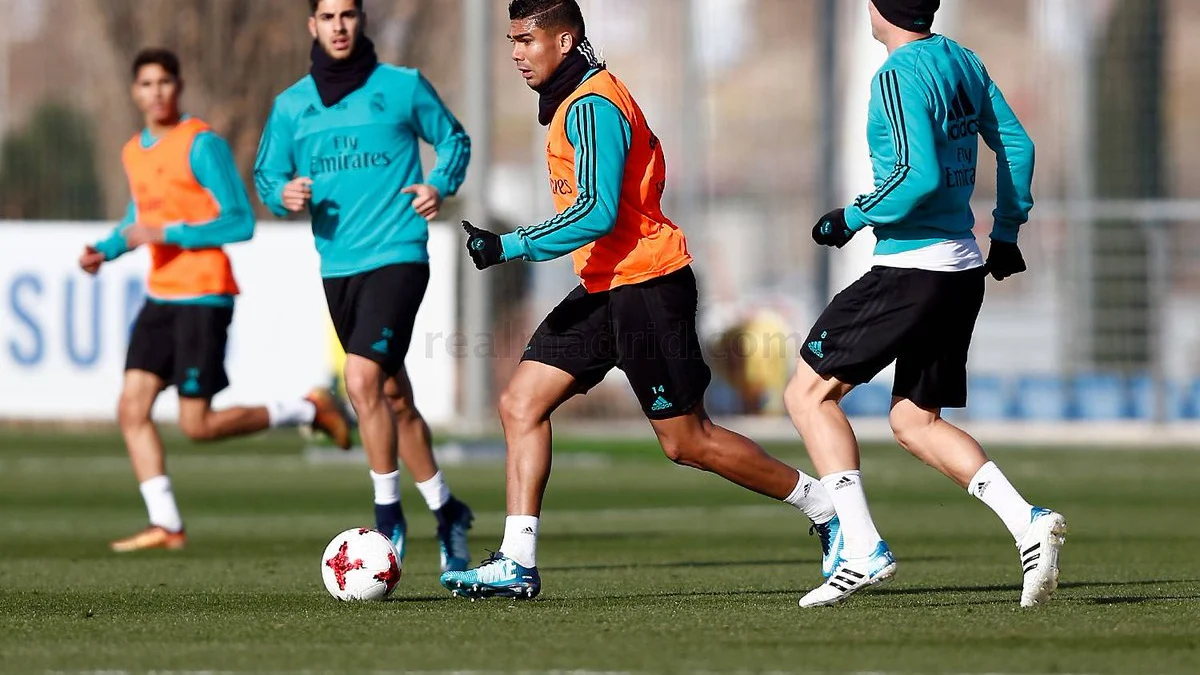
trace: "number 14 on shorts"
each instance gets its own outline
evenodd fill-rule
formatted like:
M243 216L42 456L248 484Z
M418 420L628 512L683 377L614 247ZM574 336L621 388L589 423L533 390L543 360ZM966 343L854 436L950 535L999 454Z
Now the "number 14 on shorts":
M666 390L664 385L660 385L651 387L651 394L657 396L651 408L653 412L657 412L669 409L673 406L672 402L665 397Z

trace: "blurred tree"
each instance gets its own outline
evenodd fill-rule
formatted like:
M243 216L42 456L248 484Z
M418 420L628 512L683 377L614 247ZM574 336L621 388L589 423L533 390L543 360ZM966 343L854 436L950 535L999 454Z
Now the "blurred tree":
M104 213L102 193L95 169L95 149L89 120L83 113L60 103L45 103L35 111L28 126L9 135L0 148L0 219L59 220L76 220L102 218Z
M174 50L182 61L186 108L199 114L229 141L244 179L249 179L262 128L276 95L308 72L311 39L306 28L308 4L300 0L88 0L85 8L91 31L103 36L109 62L122 69L146 46L162 46ZM431 27L455 21L459 3L442 0L368 0L369 33L378 42L382 60L418 66L422 63L457 64L457 59L446 53L457 49L453 42ZM111 103L103 106L99 126L106 133L120 128L115 140L106 139L107 150L122 144L141 122L131 104L119 105L117 96L127 99L128 71L121 70L99 86L110 87L110 92L97 97ZM111 191L125 189L116 176L106 187Z

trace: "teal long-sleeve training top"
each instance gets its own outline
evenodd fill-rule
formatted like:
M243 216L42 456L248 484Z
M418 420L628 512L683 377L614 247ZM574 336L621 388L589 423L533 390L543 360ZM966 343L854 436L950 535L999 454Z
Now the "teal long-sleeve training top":
M951 240L973 239L974 216L969 206L976 181L980 136L997 157L998 193L991 239L1015 243L1020 226L1026 222L1033 203L1031 188L1034 165L1034 144L977 55L944 36L935 35L901 46L890 55L872 81L867 131L876 189L857 198L845 211L846 223L854 232L871 226L877 239L876 254L896 254Z
M255 169L255 184L260 199L276 216L288 215L281 198L284 186L295 177L309 177L313 182L309 210L323 277L346 277L398 263L428 263L428 223L412 207L413 195L400 192L408 186L424 182L435 187L444 198L454 195L465 180L470 154L470 138L427 80L417 70L381 64L361 87L330 108L323 105L311 74L278 95L260 143ZM436 167L424 178L420 157L420 139L434 146L437 154Z

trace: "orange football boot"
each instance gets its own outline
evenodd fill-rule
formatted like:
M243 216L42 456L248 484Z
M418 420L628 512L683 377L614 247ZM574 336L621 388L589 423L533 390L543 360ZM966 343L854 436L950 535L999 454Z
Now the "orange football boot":
M117 540L111 543L111 549L115 552L121 553L152 549L179 550L184 548L187 540L186 533L182 530L178 532L171 532L160 526L149 526L140 532L127 538Z
M349 450L351 446L351 436L350 421L344 409L338 402L331 391L325 388L316 388L305 398L315 406L316 412L312 426L314 430L325 433L335 445L343 450Z

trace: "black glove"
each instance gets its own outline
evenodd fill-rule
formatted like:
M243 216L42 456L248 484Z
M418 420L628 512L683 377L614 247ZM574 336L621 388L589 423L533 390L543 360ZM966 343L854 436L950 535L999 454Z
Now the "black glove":
M477 269L482 270L506 261L504 254L500 236L492 232L475 227L470 222L463 220L462 226L467 235L466 248Z
M1019 248L1016 243L1005 242L992 240L990 249L985 268L996 281L1001 281L1010 276L1026 271L1027 267Z
M851 240L855 233L846 226L844 209L840 208L825 214L812 229L812 238L817 244L825 246L832 246L840 249Z

